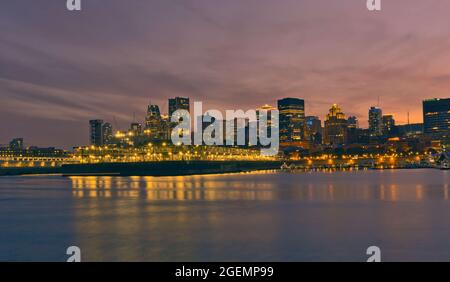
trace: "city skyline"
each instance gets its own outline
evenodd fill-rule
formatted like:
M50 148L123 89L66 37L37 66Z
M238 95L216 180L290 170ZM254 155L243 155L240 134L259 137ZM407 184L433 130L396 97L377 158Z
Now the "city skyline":
M95 144L99 146L102 141L91 141L110 137L105 137L104 133L93 132L92 124L99 123L93 126L101 128L106 125L109 136L115 135L117 133L121 133L138 130L136 127L144 134L144 129L152 126L148 124L148 115L152 112L156 110L158 115L168 121L170 121L170 112L179 109L186 109L189 113L189 105L198 101L190 101L190 97L174 97L168 99L168 110L164 112L158 104L150 104L146 105L147 111L143 117L136 118L136 113L133 113L133 119L126 125L117 127L113 127L112 122L118 125L115 117L113 115L113 121L109 120L104 120L98 117L84 122L89 122L90 128L87 135L87 142L73 147L83 146L87 144ZM295 134L300 138L296 141L305 141L302 131L307 129L306 118L317 118L322 130L326 130L326 122L328 121L330 113L325 114L323 119L321 115L308 115L304 106L307 102L300 98L286 97L277 101L278 108L268 104L262 105L258 107L254 107L253 110L264 109L269 110L275 109L279 110L282 116L283 110L279 105L285 101L294 101L294 103L302 102L301 114L303 117L301 120L302 128L298 128L299 132ZM367 126L361 126L361 121L358 117L349 115L342 111L343 119L345 126L351 127L351 123L355 122L355 128L363 129L371 131L371 111L375 109L379 110L382 118L391 118L394 123L398 126L405 126L409 124L414 125L422 124L424 123L412 123L402 124L396 123L395 115L388 114L384 114L383 108L373 106L368 109L367 120ZM24 146L36 146L30 142L24 142L24 138L22 137L12 137L6 142L0 142L0 144L5 146L9 143L20 139ZM179 99L186 100L188 104L173 106L169 103ZM434 98L422 101L422 102L438 100L449 100L449 98ZM330 104L329 112L336 106L340 110L340 105L336 104ZM58 146L65 149L71 149L66 145ZM283 121L280 124L281 132L283 127ZM93 134L100 134L100 136L93 137ZM296 121L288 120L288 124ZM47 144L53 148L55 144ZM205 112L213 109L204 109ZM236 108L232 110L240 110ZM421 110L425 111L425 107ZM382 125L380 124L380 130ZM290 140L291 142L296 140Z
M89 1L85 10L78 14L68 13L55 2L37 4L19 0L4 5L0 13L0 24L5 27L0 44L0 93L3 108L0 112L0 143L5 143L15 137L24 137L26 141L39 146L61 146L65 148L87 143L86 120L100 118L111 121L115 116L121 128L126 128L133 120L133 113L140 117L145 116L145 103L157 104L166 111L168 97L184 96L205 103L206 107L221 109L252 109L268 103L274 107L278 99L289 97L304 99L306 116L319 116L323 122L331 104L338 103L347 116L357 116L361 127L367 127L367 112L370 107L379 105L385 114L393 114L398 124L406 124L409 111L411 123L422 123L422 99L447 97L450 89L450 63L448 19L446 12L450 7L449 2L437 0L426 3L411 0L414 5L386 2L381 13L369 13L361 0L344 3L330 3L326 1L286 1L281 4L273 1L207 1L156 1L136 2L110 1L107 6L97 0Z
M394 115L384 114L382 108L372 106L368 110L368 125L364 127L360 126L360 122L357 117L346 115L338 104L332 104L324 120L317 116L306 115L303 99L288 97L277 100L277 108L267 104L253 109L257 116L254 121L246 112L244 119L251 123L259 121L258 112L262 110L270 111L278 110L280 117L279 127L280 131L279 141L284 143L284 147L295 146L306 148L317 145L325 145L338 146L355 144L374 143L382 144L391 138L404 137L409 134L423 134L435 140L444 140L448 133L448 119L450 98L437 98L422 100L424 123L414 123L400 124L396 122ZM170 140L171 130L177 123L171 122L170 114L166 115L157 104L148 104L146 116L141 119L137 119L134 113L133 121L124 127L118 127L114 118L115 128L110 121L99 118L89 120L89 145L101 146L114 144L118 145L117 140L131 136L147 136L139 142L155 141L166 142ZM191 104L199 103L195 101L190 101L190 97L173 97L168 100L168 112L173 113L178 110L184 110L191 114L197 111L190 111ZM16 137L9 142L11 148L15 146L16 142L20 142L20 148L32 147L36 144L26 144L23 137ZM203 109L202 116L202 131L211 123L203 119L208 112L215 109ZM194 120L191 122L191 133L195 132L194 127ZM87 143L73 147L85 146ZM2 146L7 147L6 143Z

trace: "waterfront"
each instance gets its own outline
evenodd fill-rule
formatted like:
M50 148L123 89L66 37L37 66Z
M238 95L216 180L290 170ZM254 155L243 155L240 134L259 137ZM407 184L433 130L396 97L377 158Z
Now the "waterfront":
M391 261L406 260L432 261L439 260L450 261L450 216L448 171L421 169L417 170L376 170L336 172L284 173L272 171L236 174L172 177L93 177L29 176L0 177L0 261L65 261L65 248L73 245L80 246L84 261L337 261L364 261L366 248L373 245L381 247L383 260Z

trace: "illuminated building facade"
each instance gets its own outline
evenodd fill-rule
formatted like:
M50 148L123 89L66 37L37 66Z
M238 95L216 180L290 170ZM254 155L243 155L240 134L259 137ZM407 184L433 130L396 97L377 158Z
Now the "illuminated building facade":
M173 113L177 111L178 110L185 110L189 112L190 112L190 102L189 98L177 97L176 98L170 99L169 100L169 104L168 102L169 107L168 111L169 115L169 120L171 120Z
M328 145L338 146L346 144L347 140L347 120L344 114L336 103L330 109L325 122L324 135L324 143Z
M397 131L399 136L404 137L417 137L422 135L423 133L423 129L424 127L422 123L416 123L414 124L399 125L395 127Z
M279 121L280 143L293 142L299 142L305 140L305 105L304 100L295 98L286 98L278 101Z
M149 105L147 111L147 113L145 123L145 129L144 133L152 140L162 140L165 135L164 133L164 129L163 120L160 111L159 106L155 105Z
M432 99L423 101L424 132L425 134L430 136L436 140L448 139L450 134L450 97L445 99Z
M132 123L130 127L130 131L132 132L134 136L137 136L142 134L142 124L140 123Z
M350 144L358 143L359 123L358 119L354 116L350 116L347 120L347 143Z
M312 144L318 145L322 143L323 136L322 123L319 117L315 116L307 116L305 119L306 123L307 135L309 138Z
M396 126L395 125L395 120L393 115L385 115L382 117L383 131L383 135L387 137L390 137L394 135L395 133Z
M380 108L376 107L371 107L369 110L369 130L370 136L374 137L378 137L383 135L383 128L382 111Z
M171 123L168 115L161 115L161 123L160 140L162 141L166 141L171 139L171 135L170 137L171 131Z
M347 120L347 124L348 128L358 128L359 126L359 122L357 118L358 117L352 116L350 116Z
M111 124L107 122L103 124L102 128L103 140L103 144L109 144L112 142L113 138L113 129Z
M270 105L267 105L267 104L261 107L256 110L257 120L257 131L259 135L260 127L259 129L260 121L260 116L263 112L267 112L267 136L271 136L272 134L272 128L273 124L272 119L272 115L273 111L277 111L278 109Z

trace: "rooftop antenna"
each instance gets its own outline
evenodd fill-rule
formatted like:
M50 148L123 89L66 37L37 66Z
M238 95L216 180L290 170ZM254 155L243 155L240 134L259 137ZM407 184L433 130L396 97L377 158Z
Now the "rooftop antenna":
M378 94L377 101L377 107L380 108L380 97Z

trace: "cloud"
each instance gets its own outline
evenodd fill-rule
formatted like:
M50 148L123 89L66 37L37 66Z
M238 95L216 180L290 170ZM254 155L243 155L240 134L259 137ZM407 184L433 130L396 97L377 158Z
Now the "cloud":
M41 1L15 0L2 4L0 15L1 36L0 41L0 95L2 106L0 113L0 128L9 128L0 134L1 143L17 135L32 132L28 138L41 144L60 145L86 142L87 120L94 118L111 120L114 115L122 128L132 121L133 112L142 120L149 101L159 104L163 112L167 110L167 98L175 96L187 96L219 109L254 108L267 103L275 105L277 99L289 96L306 99L307 114L324 117L332 103L339 103L346 114L358 116L363 126L367 124L367 111L379 98L385 112L396 114L398 121L406 123L406 112L410 112L412 122L421 122L421 99L448 96L450 69L450 20L447 14L450 4L447 0L408 1L408 5L395 1L385 1L382 13L368 13L364 1L292 0L277 1L269 0L151 0L147 1L133 0L87 0L81 13L69 13L61 1ZM47 132L37 129L58 128L62 134L57 138L49 138Z

